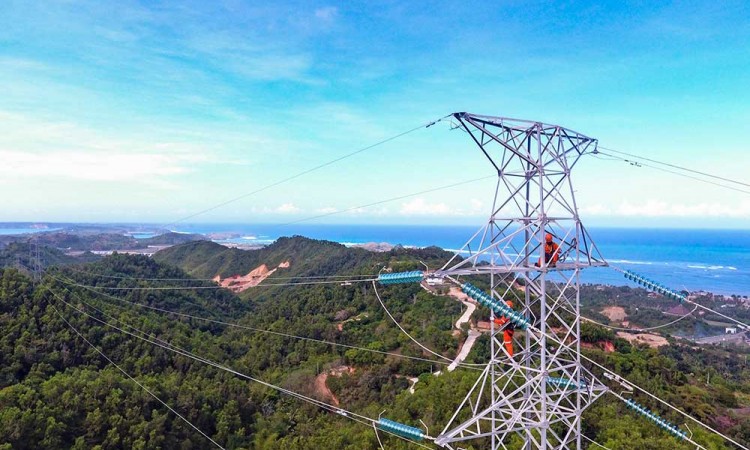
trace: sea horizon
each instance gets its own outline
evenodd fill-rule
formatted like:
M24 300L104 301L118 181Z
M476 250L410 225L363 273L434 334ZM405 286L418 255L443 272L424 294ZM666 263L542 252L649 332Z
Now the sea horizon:
M722 295L750 296L750 230L728 229L589 227L588 232L606 260L613 266L631 270L677 290L704 291ZM436 246L449 251L458 251L480 226L456 225L426 225L302 224L288 224L195 223L173 225L171 231L217 236L214 241L222 243L267 245L284 236L302 235L309 238L327 240L351 246L373 243L385 243L410 247ZM65 230L65 226L88 226L119 227L119 231L139 237L147 237L160 229L158 224L123 223L0 222L0 234L17 234ZM618 286L632 284L610 267L583 270L581 280L585 283L608 284ZM51 228L38 228L42 224ZM32 228L20 225L38 226Z
M256 222L230 221L221 221L193 222L185 223L122 221L83 221L79 222L69 221L0 221L0 234L5 234L8 229L24 230L51 231L51 228L32 229L31 226L45 225L57 229L67 226L136 227L157 229L177 232L184 227L193 228L218 226L222 228L235 226L239 230L253 226L268 228L275 227L279 228L283 227L288 228L298 225L333 227L359 227L363 226L384 227L417 227L450 228L461 227L478 228L485 218L480 218L479 222L469 223L458 222L454 223L424 223L414 222L410 223L388 222L319 222L313 223L306 221L296 223L290 222L283 223L262 221ZM745 231L750 232L750 228L743 226L692 226L692 221L680 226L669 223L665 224L658 223L647 226L637 224L627 225L616 225L602 222L590 221L584 224L587 229L658 230L715 231Z

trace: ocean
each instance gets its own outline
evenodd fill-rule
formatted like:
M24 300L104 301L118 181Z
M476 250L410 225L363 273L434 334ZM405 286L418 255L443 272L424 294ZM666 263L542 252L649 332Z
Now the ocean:
M633 271L673 289L701 290L723 295L750 296L750 230L682 229L641 229L589 228L589 234L606 260L612 265ZM461 248L479 227L457 226L354 225L334 225L300 224L290 225L180 224L174 231L206 234L221 233L237 235L227 241L249 244L269 244L281 236L303 235L311 238L329 240L348 245L380 242L420 247L435 245L449 250ZM632 283L610 268L595 268L582 271L582 281L588 283L601 283L615 285L627 285ZM48 231L17 226L12 229L0 229L0 234ZM133 225L133 236L148 237L147 226Z
M723 295L750 295L750 230L682 229L640 229L590 228L589 234L606 260L612 265L631 270L671 288L710 292ZM348 245L381 242L421 247L434 245L447 249L460 249L479 227L454 226L336 225L321 225L299 224L287 226L269 225L199 224L179 226L176 231L206 233L226 232L240 235L232 242L267 244L282 236L301 235L317 239L329 240ZM582 282L627 285L632 283L610 268L595 268L582 271Z

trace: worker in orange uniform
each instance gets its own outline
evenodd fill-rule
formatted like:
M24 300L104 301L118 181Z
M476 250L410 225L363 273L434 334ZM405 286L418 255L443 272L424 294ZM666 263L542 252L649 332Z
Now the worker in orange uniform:
M494 319L495 325L502 328L504 325L503 332L503 344L508 354L512 357L514 353L512 339L514 334L515 326L510 320L510 319L504 316ZM509 308L513 308L513 302L509 300L506 300L506 303Z
M538 262L534 264L536 267L540 267L546 262L548 267L555 267L557 262L559 259L559 245L553 241L553 236L549 233L545 234L544 257L544 262L541 257Z

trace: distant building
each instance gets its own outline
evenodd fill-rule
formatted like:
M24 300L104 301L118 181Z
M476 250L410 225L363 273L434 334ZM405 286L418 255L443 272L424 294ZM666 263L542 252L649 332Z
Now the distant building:
M725 334L736 334L737 332L737 328L735 327L726 327L725 330Z
M443 285L443 279L439 277L428 277L427 276L426 281L429 286L438 286Z

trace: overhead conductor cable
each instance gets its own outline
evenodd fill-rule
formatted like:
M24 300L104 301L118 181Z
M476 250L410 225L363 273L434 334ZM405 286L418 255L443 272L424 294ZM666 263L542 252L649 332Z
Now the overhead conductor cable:
M144 336L140 336L89 314L66 301L56 293L50 290L53 295L64 304L87 317L116 330L164 349L228 372L307 402L342 416L369 426L373 424L378 425L383 419L376 420L315 399L247 375L181 348L155 337L132 326L124 324ZM405 433L395 434L392 427L384 427L378 426L379 429L394 436L424 447L429 448L418 442L412 441ZM421 439L434 439L423 434ZM109 317L104 313L98 310L104 317ZM114 321L120 322L119 320L110 317ZM405 425L401 427L412 428Z

